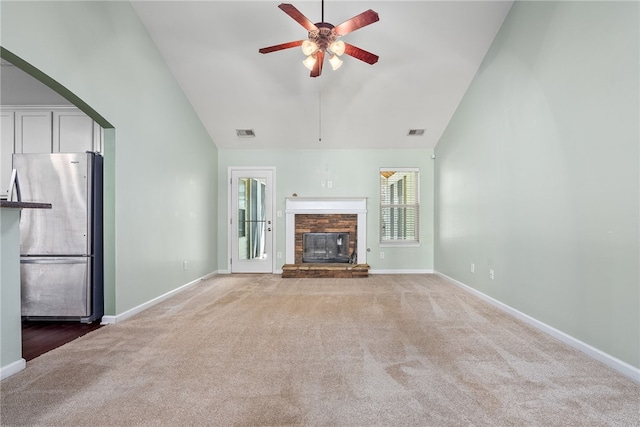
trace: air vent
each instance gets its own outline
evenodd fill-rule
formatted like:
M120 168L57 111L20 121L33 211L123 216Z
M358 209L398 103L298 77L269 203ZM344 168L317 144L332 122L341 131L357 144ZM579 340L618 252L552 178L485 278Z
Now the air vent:
M425 129L409 129L408 134L408 136L420 136L424 135Z
M241 138L251 138L255 137L255 133L253 129L236 129L237 136Z

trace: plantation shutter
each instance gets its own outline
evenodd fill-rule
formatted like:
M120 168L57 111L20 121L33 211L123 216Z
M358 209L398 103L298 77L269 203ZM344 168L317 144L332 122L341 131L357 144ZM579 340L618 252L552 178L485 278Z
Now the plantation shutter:
M419 170L413 168L397 169L384 168L380 170L380 242L398 242L417 243L419 240L418 236L419 210Z

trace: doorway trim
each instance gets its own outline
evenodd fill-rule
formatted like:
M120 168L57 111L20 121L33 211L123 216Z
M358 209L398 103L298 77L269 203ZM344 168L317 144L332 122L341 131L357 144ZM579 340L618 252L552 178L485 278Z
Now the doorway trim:
M271 203L271 209L270 216L272 219L271 229L272 227L271 252L272 257L271 268L272 275L277 271L276 263L277 231L277 221L275 220L276 204L276 166L228 166L227 185L227 216L226 220L227 232L227 271L230 275L232 271L231 261L232 257L232 240L234 237L233 231L234 227L231 223L233 216L232 210L233 202L232 197L234 197L232 189L232 176L233 172L262 171L270 171L272 176Z

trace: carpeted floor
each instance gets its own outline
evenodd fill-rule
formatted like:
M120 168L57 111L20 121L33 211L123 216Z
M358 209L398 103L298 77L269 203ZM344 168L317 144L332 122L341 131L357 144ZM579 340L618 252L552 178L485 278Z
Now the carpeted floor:
M433 275L378 275L354 279L283 279L275 275L224 275L207 280L123 322L101 328L29 362L25 370L1 382L0 424L4 426L180 426L553 426L640 426L640 386L596 361L514 319L464 291Z

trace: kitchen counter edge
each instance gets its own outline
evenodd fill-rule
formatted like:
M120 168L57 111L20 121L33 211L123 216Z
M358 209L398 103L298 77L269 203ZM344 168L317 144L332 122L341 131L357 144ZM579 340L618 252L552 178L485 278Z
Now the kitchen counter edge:
M51 209L52 205L50 203L32 202L22 202L14 201L0 200L0 208L14 208L21 209L25 208L46 209Z

